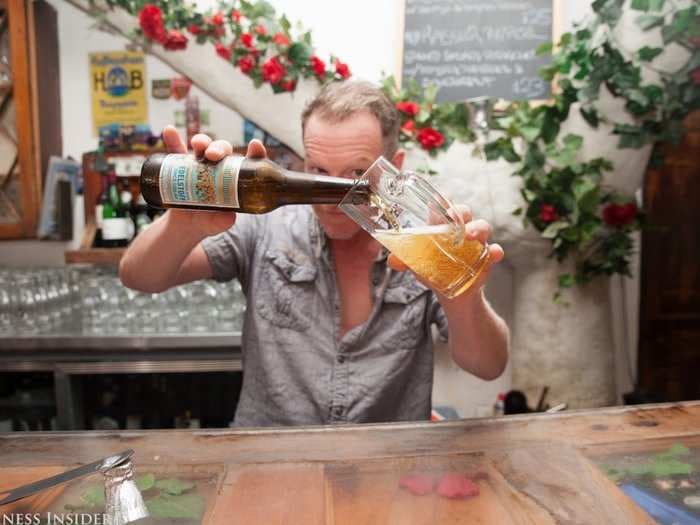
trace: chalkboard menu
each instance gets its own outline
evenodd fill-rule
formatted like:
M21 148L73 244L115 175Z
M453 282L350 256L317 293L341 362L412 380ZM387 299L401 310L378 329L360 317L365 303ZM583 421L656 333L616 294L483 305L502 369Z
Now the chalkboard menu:
M469 98L485 95L508 100L547 98L551 86L537 75L538 69L549 62L549 56L536 56L535 51L539 45L552 40L552 0L405 0L404 48L402 77L404 82L413 77L421 85L436 84L439 88L437 100L442 101L462 101Z

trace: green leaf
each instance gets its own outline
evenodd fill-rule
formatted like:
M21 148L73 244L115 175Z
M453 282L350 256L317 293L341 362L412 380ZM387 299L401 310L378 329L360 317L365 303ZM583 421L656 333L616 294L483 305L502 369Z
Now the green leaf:
M523 209L524 208L520 207L514 210L513 209L512 215L514 216L518 216L522 215L523 211Z
M291 28L291 24L286 16L287 15L282 15L279 21L281 29L283 30L283 32L288 34Z
M168 493L172 495L179 495L193 488L194 488L195 484L190 481L185 481L178 479L170 478L166 479L158 480L155 485L157 488Z
M573 134L568 134L564 137L563 142L565 147L574 151L579 151L583 143L583 137L579 135Z
M599 123L599 118L597 110L593 107L586 109L588 108L580 107L580 113L586 122L593 128L597 128Z
M147 473L136 479L136 485L140 492L144 492L151 489L155 484L156 479L153 473Z
M294 62L301 64L305 64L309 61L311 54L311 48L307 44L296 42L289 47L288 54L289 58Z
M90 485L81 495L81 499L87 506L91 507L95 507L104 506L105 504L104 486L100 484L96 485Z
M550 107L545 111L541 131L542 138L546 144L552 143L556 138L560 129L560 120L558 116L556 108Z
M520 128L520 132L527 142L532 142L536 140L540 134L542 128L532 125L527 125Z
M490 161L496 160L501 157L501 149L499 143L496 141L487 143L484 147L484 152L487 160Z
M645 61L651 61L663 52L663 48L654 48L647 46L645 46L638 50L638 56L640 60Z
M549 54L551 54L553 47L553 46L552 42L547 42L540 44L536 49L536 55L539 56Z
M151 517L156 518L161 518L178 519L176 518L200 520L205 510L205 503L203 498L199 495L195 493L184 494L176 496L170 495L162 492L158 497L145 502Z
M664 45L677 40L689 29L693 15L692 8L688 8L676 12L670 25L667 25L662 28L662 34Z
M664 17L657 15L640 15L635 21L639 26L642 30L646 31L658 26L662 25L664 22Z
M556 237L559 233L561 231L569 227L570 225L568 221L557 221L548 225L543 231L541 235L544 238L548 239L552 239Z
M667 451L661 453L655 456L656 460L661 460L691 455L690 449L684 445L680 443L676 443L670 447Z
M649 10L654 11L660 11L663 7L665 3L666 0L649 0Z
M644 11L648 11L650 7L649 0L632 0L631 4L631 8L635 10Z
M566 273L568 274L563 274L559 275L558 279L559 287L564 288L572 288L575 283L574 276L570 274Z

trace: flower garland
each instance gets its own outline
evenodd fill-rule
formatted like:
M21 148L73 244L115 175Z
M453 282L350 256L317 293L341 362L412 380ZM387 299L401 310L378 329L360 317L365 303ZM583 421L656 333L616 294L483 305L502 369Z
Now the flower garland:
M560 288L586 283L598 275L628 274L634 244L630 234L643 226L643 216L631 196L621 195L602 185L603 172L613 169L610 162L600 157L584 163L576 159L584 138L570 134L559 138L560 125L566 120L573 103L581 102L580 113L593 128L606 121L595 106L602 86L624 101L627 112L635 118L635 124L612 123L621 148L638 148L662 139L678 143L684 134L683 118L700 106L700 5L680 9L672 0L596 0L591 4L596 15L587 25L562 36L550 63L540 74L546 81L555 81L558 87L549 104L536 106L522 101L511 103L491 125L502 132L500 137L484 145L486 160L503 159L519 166L515 174L523 179L522 195L526 206L514 211L552 243L551 255L561 261L572 255L576 261L575 273L560 275ZM121 8L140 19L136 36L172 51L185 49L192 37L198 44L211 43L216 54L250 77L257 88L267 82L275 93L295 91L299 78L314 78L321 83L350 78L349 66L331 55L329 65L313 52L310 31L294 39L286 16L277 17L274 8L262 0L254 3L244 0L220 4L220 8L203 14L181 1L105 0L109 6ZM437 103L435 87L421 88L411 81L399 90L390 76L382 86L401 114L400 141L408 147L420 147L434 157L447 150L454 141L474 142L475 134L469 126L470 112L466 103ZM677 43L692 53L686 64L674 74L660 73L660 84L643 84L640 70L665 50L647 47L631 52L622 50L613 33L627 1L639 14L636 22L643 32L660 26L664 44ZM552 53L552 45L546 45L537 52Z

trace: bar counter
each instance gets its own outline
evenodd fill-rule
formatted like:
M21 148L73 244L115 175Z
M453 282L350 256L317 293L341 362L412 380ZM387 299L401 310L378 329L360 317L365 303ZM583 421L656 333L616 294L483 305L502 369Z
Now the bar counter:
M201 498L201 506L189 523L292 524L428 524L478 523L483 524L651 524L656 522L626 494L642 493L659 500L662 510L700 520L696 497L700 491L697 476L700 471L700 402L666 404L444 422L273 429L82 432L0 434L0 491L131 448L135 450L134 463L137 477L146 474L157 479L195 480L190 499ZM444 480L445 474L468 477L478 488L478 496L448 498L437 489L418 496L405 488L406 475L421 475ZM71 485L0 509L5 512L38 512L65 508L66 501L79 496L79 489ZM667 495L662 492L675 484Z

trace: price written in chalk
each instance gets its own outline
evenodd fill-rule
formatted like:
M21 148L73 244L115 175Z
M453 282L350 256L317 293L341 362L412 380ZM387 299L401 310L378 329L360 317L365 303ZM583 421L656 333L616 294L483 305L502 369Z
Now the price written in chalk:
M549 93L549 85L537 77L537 70L548 63L548 58L537 56L535 50L539 45L552 39L552 0L506 0L497 2L480 0L406 0L403 66L403 79L413 78L423 85L434 84L439 87L438 101L459 101L483 95L508 99L529 99L546 98Z

